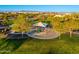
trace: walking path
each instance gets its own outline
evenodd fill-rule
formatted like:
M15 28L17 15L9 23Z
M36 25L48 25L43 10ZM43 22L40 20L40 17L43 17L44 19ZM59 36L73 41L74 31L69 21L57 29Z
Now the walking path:
M33 38L40 39L53 39L59 37L59 33L54 31L50 31L37 33L33 31L29 31L31 32L27 33L28 36Z

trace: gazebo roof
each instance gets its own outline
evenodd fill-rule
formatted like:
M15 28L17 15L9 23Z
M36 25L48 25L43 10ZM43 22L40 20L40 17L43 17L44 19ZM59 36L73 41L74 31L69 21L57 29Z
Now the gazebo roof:
M33 25L35 26L46 27L47 24L45 23L39 22L35 24Z

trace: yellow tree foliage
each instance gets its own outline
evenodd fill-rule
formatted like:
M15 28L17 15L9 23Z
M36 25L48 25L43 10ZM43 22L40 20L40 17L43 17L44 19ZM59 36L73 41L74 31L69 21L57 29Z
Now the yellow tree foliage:
M27 20L23 17L25 16L20 14L16 17L18 18L14 20L14 24L12 26L12 30L16 32L27 32L29 30L28 26L29 28L28 24L29 23L25 21Z

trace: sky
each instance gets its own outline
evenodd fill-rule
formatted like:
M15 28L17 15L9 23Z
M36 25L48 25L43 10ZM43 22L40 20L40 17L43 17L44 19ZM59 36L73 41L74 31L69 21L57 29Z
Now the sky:
M0 11L23 11L21 10L28 11L38 11L51 12L79 12L79 5L0 5Z

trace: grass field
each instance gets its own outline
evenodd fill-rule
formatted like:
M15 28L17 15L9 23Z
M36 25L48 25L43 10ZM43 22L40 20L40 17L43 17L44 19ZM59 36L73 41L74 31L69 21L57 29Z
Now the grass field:
M79 36L75 35L74 35L70 38L68 34L63 34L65 35L61 35L60 39L58 38L50 40L52 39L48 40L46 40L34 39L30 38L18 40L4 39L0 39L0 53L2 54L6 54L4 53L11 54L9 53L14 54L61 54L59 53L63 54L66 53L64 54L78 53L79 53Z

